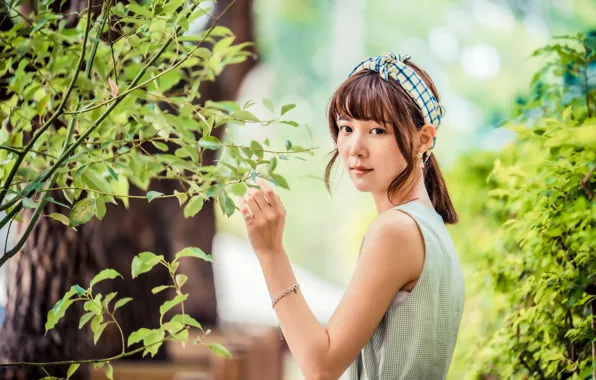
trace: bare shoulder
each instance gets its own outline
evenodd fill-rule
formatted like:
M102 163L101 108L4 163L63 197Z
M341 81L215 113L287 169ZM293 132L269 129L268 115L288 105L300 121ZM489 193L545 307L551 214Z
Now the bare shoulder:
M417 224L412 217L405 213L395 209L391 209L383 212L376 217L371 223L366 233L366 238L372 237L379 238L383 240L397 240L403 243L409 242L414 243L419 240L423 240Z
M398 210L391 209L381 213L373 220L368 229L363 242L362 254L369 257L374 256L389 265L394 265L399 268L403 275L410 281L418 279L424 263L425 250L423 237L415 220L410 216Z

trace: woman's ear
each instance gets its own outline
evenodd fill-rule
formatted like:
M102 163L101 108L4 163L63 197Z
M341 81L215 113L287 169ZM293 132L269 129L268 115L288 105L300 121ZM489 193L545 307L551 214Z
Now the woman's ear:
M432 144L433 144L433 140L436 134L436 128L431 124L426 124L419 129L418 134L420 144L419 148L421 153L431 148Z

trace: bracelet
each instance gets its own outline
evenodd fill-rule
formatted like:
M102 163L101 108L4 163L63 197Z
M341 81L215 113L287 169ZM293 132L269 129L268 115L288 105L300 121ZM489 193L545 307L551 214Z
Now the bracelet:
M280 299L289 294L290 294L293 290L296 294L300 286L299 284L295 284L282 292L278 294L272 302L272 307L274 308L276 304Z

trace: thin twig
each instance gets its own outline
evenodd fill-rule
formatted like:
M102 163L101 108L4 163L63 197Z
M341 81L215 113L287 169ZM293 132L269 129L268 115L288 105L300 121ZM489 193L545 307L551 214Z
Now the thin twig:
M0 363L0 367L28 366L35 366L58 365L83 364L99 363L104 362L114 361L122 358L131 356L148 348L155 345L160 344L171 339L167 338L148 345L144 346L128 352L124 354L120 354L113 356L109 358L99 359L71 360L51 362L20 362L4 363ZM185 328L179 330L176 335L185 330L186 326Z

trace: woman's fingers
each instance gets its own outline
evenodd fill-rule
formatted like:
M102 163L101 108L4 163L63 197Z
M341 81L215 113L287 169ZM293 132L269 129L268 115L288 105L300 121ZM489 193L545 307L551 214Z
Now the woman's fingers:
M262 214L261 208L259 206L254 196L247 194L243 199L245 203L248 207L253 217L257 217Z
M264 179L257 177L256 182L260 189L250 188L248 190L242 201L249 210L240 209L245 219L250 218L266 220L276 220L280 216L285 216L285 209L278 195Z
M260 177L256 177L256 182L260 189L265 199L270 206L276 209L280 204L279 198L268 182Z

